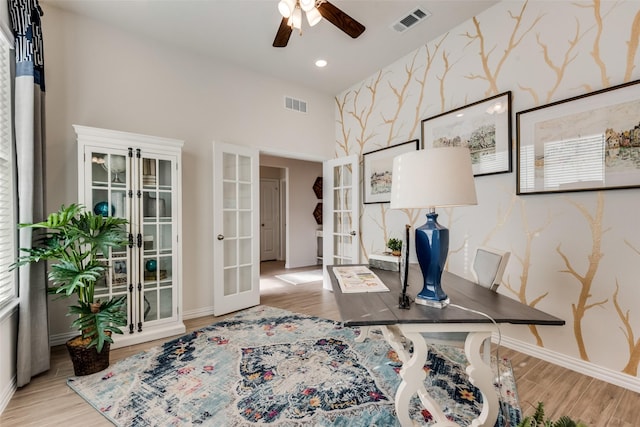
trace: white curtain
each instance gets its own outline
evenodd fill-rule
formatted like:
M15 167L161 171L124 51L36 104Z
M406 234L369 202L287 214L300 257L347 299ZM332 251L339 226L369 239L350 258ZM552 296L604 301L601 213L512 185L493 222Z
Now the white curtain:
M44 124L44 67L41 19L42 12L36 0L9 0L9 12L15 40L16 63L15 96L15 109L14 116L17 165L18 199L18 219L21 224L42 221L44 216ZM29 383L33 376L49 369L50 361L47 307L47 284L44 263L22 266L19 271L19 308L17 358L17 385L20 387ZM19 235L19 247L26 248L32 246L32 235L30 229L22 229Z

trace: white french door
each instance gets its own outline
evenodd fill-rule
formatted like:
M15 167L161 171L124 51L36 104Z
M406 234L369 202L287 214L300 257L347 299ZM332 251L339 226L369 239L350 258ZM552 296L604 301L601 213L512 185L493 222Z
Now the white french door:
M213 198L213 220L214 312L216 316L258 305L260 301L259 278L259 153L257 149L223 143L214 143Z
M323 285L325 289L332 290L326 266L342 264L355 264L359 262L359 246L358 242L359 224L359 163L358 156L349 156L323 162L323 264L324 276Z

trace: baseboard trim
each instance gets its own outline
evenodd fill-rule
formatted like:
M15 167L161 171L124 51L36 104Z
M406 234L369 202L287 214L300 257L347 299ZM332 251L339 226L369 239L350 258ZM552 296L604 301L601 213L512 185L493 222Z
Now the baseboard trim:
M73 331L73 332L54 334L50 335L49 343L50 347L56 346L59 345L63 345L69 340L73 338L78 335L78 331Z
M185 334L186 328L182 322L172 322L151 327L145 330L144 334L130 334L126 332L122 335L114 335L114 342L111 346L112 349L120 348L126 346L163 338L168 338L175 335ZM67 341L79 335L77 331L50 335L50 347L61 345L65 345Z
M632 376L616 371L576 358L525 342L511 338L506 336L502 336L501 345L526 354L583 374L632 391L640 393L640 378Z
M214 316L213 307L207 307L198 309L185 311L183 313L183 320L185 320L212 315ZM66 333L54 334L50 335L50 346L63 345L70 339L77 335L76 331Z
M183 312L183 319L187 320L201 317L210 316L214 316L214 312L213 307L207 307L198 309L186 311Z
M11 399L15 393L17 389L17 381L16 376L13 376L11 380L2 391L2 393L0 396L0 413L1 415L8 405Z

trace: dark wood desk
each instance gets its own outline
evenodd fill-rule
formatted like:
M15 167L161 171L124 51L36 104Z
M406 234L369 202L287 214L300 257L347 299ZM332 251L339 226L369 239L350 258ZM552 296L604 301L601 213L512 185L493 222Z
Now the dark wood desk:
M363 293L343 293L331 266L327 266L341 318L346 326L363 326L359 341L367 338L369 328L373 326L380 328L386 340L398 354L403 363L403 368L400 373L402 380L395 397L396 410L400 423L404 426L412 425L408 411L410 398L417 393L422 403L433 414L437 426L457 426L446 418L436 402L428 394L424 386L425 373L422 368L427 358L428 344L422 334L442 332L466 332L465 353L469 363L467 370L471 382L479 388L483 396L483 408L478 418L472 422L472 426L494 426L499 410L499 401L493 385L493 372L481 356L482 343L497 329L496 324L505 323L525 325L541 325L558 326L566 324L563 320L477 285L461 277L445 272L442 277L442 285L450 300L450 305L442 309L413 304L409 310L398 309L399 297L401 290L399 273L371 268L391 291L389 292ZM411 265L410 273L416 283L421 276L417 265ZM405 349L406 340L412 341L414 350L412 354ZM408 293L413 297L419 290L414 284Z

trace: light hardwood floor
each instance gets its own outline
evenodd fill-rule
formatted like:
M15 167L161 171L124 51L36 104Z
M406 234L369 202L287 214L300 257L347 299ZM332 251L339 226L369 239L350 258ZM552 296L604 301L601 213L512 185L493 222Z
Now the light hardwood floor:
M591 427L640 427L640 394L632 392L503 347L499 354L510 359L516 379L520 402L525 415L533 414L533 403L544 401L547 415L555 419L561 415L568 415L581 420ZM64 346L56 346L51 351L51 370L33 379L29 385L18 390L0 417L0 427L26 426L36 426L95 427L112 425L66 385L66 378L72 375L72 367ZM261 303L267 305L310 315L339 320L339 315L332 293L324 290L320 282L295 286L287 284L272 277L276 274L289 273L280 262L270 262L262 264L261 281ZM119 360L165 341L158 340L111 351L111 362ZM187 330L191 331L208 325L224 317L206 316L186 321ZM301 270L311 270L319 267L312 266Z

